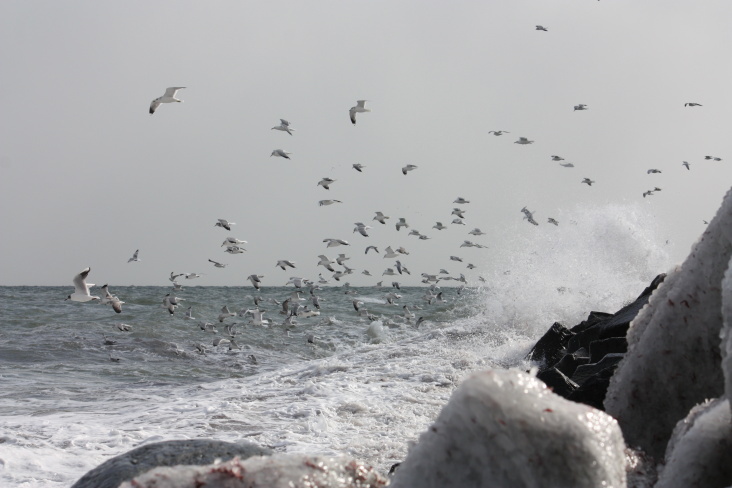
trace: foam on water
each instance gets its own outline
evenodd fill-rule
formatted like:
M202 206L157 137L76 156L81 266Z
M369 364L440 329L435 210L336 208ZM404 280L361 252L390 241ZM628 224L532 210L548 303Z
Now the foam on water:
M238 373L204 381L173 382L166 369L178 366L179 356L159 353L174 335L186 330L155 307L158 324L144 331L144 320L134 327L146 349L129 349L129 362L100 366L110 370L110 385L93 389L83 400L60 389L46 391L47 398L22 399L28 406L0 418L0 485L11 487L65 487L105 460L145 443L162 440L204 437L227 441L246 439L279 451L327 454L345 453L370 463L383 472L406 455L408 446L433 421L460 381L475 370L519 365L531 345L556 319L573 326L591 310L614 311L637 296L656 274L668 268L666 253L654 238L652 218L634 205L610 205L603 207L576 209L559 214L560 227L546 225L521 227L507 233L506 241L493 244L482 288L466 290L458 303L417 311L428 319L417 328L402 325L395 328L355 318L349 295L342 298L342 308L324 310L321 318L334 317L313 328L317 345L288 350L278 327L254 329L243 353L220 351L201 357L188 353L184 366L193 378L197 367L205 378L214 378L210 372L236 364ZM142 369L140 383L114 382L115 367ZM3 370L3 379L10 379L16 396L22 390L22 373ZM266 364L259 368L245 366L250 347ZM375 311L379 300L371 293L361 289L359 298ZM0 407L12 405L13 399L2 393ZM209 305L212 316L222 304ZM65 365L71 380L73 364ZM326 302L332 308L336 294ZM205 304L195 305L201 315ZM87 353L103 354L92 348Z

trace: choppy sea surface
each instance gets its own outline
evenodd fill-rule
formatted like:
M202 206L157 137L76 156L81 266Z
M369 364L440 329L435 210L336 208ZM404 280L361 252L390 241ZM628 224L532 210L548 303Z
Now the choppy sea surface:
M474 371L490 368L529 367L523 360L531 345L557 320L571 327L593 310L613 312L635 298L658 273L668 271L669 263L663 243L658 243L644 213L610 205L595 212L585 223L560 233L540 229L527 240L509 243L491 257L498 263L482 282L471 283L459 295L454 282L439 282L444 301L428 304L425 287L393 288L325 286L315 292L321 299L320 315L298 319L295 326L285 326L280 303L294 291L293 287L186 287L173 293L170 287L109 287L125 302L121 315L103 304L66 302L70 287L0 287L0 487L66 487L105 460L147 443L171 439L210 438L227 441L247 440L279 451L327 454L345 453L385 471L406 456L410 444L430 425L461 380ZM268 326L248 325L249 317L228 317L221 324L217 318L223 305L235 312L253 307L255 295L262 296ZM161 304L167 292L184 299L173 316ZM232 324L237 349L218 339L230 337L225 324ZM358 315L352 300L360 300L372 317ZM402 296L389 306L383 297L392 291ZM216 332L199 325L207 322L215 325ZM194 319L185 318L186 308L191 307ZM129 331L120 331L119 324L129 324ZM405 317L405 304L414 317ZM301 295L309 300L307 288Z

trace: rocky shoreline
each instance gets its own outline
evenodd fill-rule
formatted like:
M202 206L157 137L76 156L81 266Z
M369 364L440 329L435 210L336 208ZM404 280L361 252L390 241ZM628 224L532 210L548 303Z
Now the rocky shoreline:
M732 415L728 398L732 389L732 192L727 193L720 209L683 264L666 275L659 275L637 299L612 315L593 311L584 322L569 329L556 322L528 354L538 373L510 370L490 370L472 374L458 387L433 424L421 436L391 480L351 458L310 455L276 454L257 446L204 440L165 442L143 446L108 461L81 478L72 488L151 487L374 487L387 485L394 487L591 487L724 488L732 485Z

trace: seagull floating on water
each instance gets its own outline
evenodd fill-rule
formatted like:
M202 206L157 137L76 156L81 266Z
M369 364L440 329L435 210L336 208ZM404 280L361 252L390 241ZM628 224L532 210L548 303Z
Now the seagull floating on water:
M274 150L273 150L270 156L270 157L274 156L281 157L288 159L292 159L288 156L293 153L283 151L285 150L280 149L276 149Z
M272 127L271 131L272 130L277 130L286 132L290 135L292 135L292 131L296 130L294 129L289 127L290 123L286 120L284 119L280 119L280 125L278 126Z
M90 295L89 289L96 285L86 283L86 279L90 271L90 267L87 267L73 278L73 282L75 290L72 294L67 296L66 300L69 300L79 302L86 302L94 300L100 300L100 297Z
M139 249L135 251L132 257L128 259L128 263L131 262L135 262L140 261L139 257L138 259Z
M349 113L350 119L353 125L357 124L356 123L356 113L370 112L372 110L365 108L364 104L368 101L366 100L358 100L356 106L350 108Z
M157 108L161 103L182 102L182 100L175 98L176 94L180 89L184 89L186 87L168 87L165 92L164 95L153 100L150 105L149 110L150 115L154 114Z

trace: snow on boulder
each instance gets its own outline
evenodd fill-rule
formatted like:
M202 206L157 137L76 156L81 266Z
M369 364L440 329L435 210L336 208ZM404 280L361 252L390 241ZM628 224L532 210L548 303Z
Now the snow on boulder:
M343 456L330 457L288 453L279 453L271 456L255 456L242 461L238 456L226 462L220 462L204 466L196 466L184 465L172 467L158 467L122 484L119 488L199 488L204 486L222 488L281 488L304 487L333 488L368 488L385 487L389 481L368 466Z
M527 487L550 486L575 487L625 487L624 444L621 432L615 420L601 411L566 400L554 394L537 378L518 370L490 370L473 374L456 390L433 424L421 436L395 474L390 488L423 488L453 486L462 488L481 487Z
M667 443L677 422L684 418L692 407L708 398L718 398L724 390L720 350L720 331L722 327L722 280L732 254L732 192L728 192L718 212L681 266L672 272L651 296L649 302L632 322L628 332L628 351L611 379L604 403L606 412L617 419L629 446L639 447L658 460L664 455Z
M732 418L729 401L719 399L701 405L692 409L687 418L678 423L673 433L666 455L666 464L654 488L686 488L690 487L721 488L732 486Z

